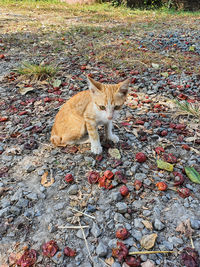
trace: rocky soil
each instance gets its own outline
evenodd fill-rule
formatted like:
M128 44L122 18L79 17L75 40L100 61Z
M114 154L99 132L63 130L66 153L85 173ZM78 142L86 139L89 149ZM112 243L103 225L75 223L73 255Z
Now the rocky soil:
M200 138L199 119L191 115L186 116L177 109L174 98L198 105L200 100L200 85L199 74L193 70L177 71L175 65L168 69L157 63L146 66L120 69L110 68L103 62L88 61L79 54L75 41L69 40L70 45L65 48L71 51L66 56L63 51L54 52L50 44L41 44L42 37L27 32L14 34L8 38L8 33L0 34L0 47L5 58L0 59L0 101L1 115L0 152L1 156L0 175L0 240L1 266L16 266L16 259L20 257L27 248L37 250L37 261L35 266L99 267L108 266L116 267L129 266L112 256L112 249L117 246L116 230L124 226L131 235L122 242L129 248L129 252L145 251L140 242L144 235L156 233L157 237L154 245L150 250L175 251L171 254L145 254L140 256L142 266L183 267L179 255L184 248L193 246L200 253L200 185L189 180L184 172L184 167L193 166L200 173ZM120 138L120 142L116 145L103 141L103 129L99 128L104 146L102 158L90 154L90 145L70 146L63 148L54 148L49 141L51 128L56 114L63 102L78 91L87 89L85 74L90 74L97 80L104 82L118 82L128 77L132 78L129 96L119 118L115 123L115 132ZM199 57L199 32L191 27L187 29L178 28L174 29L147 30L145 36L134 38L139 50L155 51L162 56L169 57L172 50L195 61L194 65L199 66L195 59ZM20 76L13 69L20 65L22 57L39 63L40 56L46 61L54 59L61 68L56 78L61 82L58 89L51 81L32 81ZM174 164L174 171L183 174L185 181L179 188L189 188L190 196L183 199L175 190L159 191L155 183L163 181L173 188L176 174L157 168L156 159L160 158L166 161L169 154L175 158L167 160ZM127 181L113 180L113 188L109 190L88 182L87 175L90 170L98 172L102 175L106 169L115 173L120 170ZM51 240L57 241L59 251L52 257L47 257L42 254L42 245ZM176 230L177 226L189 219L191 235ZM63 249L67 246L76 250L76 257L64 256ZM148 159L143 163L136 162L135 156L137 152L144 152ZM118 189L125 183L129 190L128 196L123 197ZM42 185L41 180L46 172L49 181L54 178L49 186ZM76 32L81 41L92 37L83 32ZM134 35L121 32L121 37L132 42ZM110 155L110 148L117 148L121 158ZM65 179L66 174L72 174L75 180L68 184ZM138 191L134 185L134 180L140 180L143 184ZM31 87L31 91L23 95L18 90ZM159 153L155 151L155 147L163 147L165 151ZM118 40L118 36L112 34L113 42ZM2 13L9 20L11 15ZM35 44L28 42L35 37ZM145 265L147 261L151 259L151 265ZM70 33L66 33L63 38L68 38ZM92 47L86 53L92 52Z

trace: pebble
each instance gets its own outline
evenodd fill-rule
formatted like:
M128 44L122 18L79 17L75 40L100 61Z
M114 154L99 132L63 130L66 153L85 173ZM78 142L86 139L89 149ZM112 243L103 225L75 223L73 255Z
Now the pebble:
M131 232L133 237L138 241L140 241L142 237L142 235L141 231L135 230L135 229L131 231L133 232Z
M18 207L24 208L29 206L28 205L29 201L26 199L23 198L19 199L19 200L16 204L17 208Z
M143 229L144 228L144 224L142 223L142 219L140 219L136 218L135 220L134 218L134 227Z
M100 236L102 232L96 223L93 223L91 230L92 235L96 238Z
M100 240L100 242L97 247L96 250L96 254L101 257L103 257L107 255L107 246L105 246Z
M117 262L115 262L110 266L113 267L121 267L121 264Z
M26 195L27 198L31 200L37 200L38 198L37 194L35 193L28 193L30 194Z
M199 230L200 228L200 220L194 219L190 219L191 227L196 230Z
M81 239L84 239L82 232L82 231L83 230L79 229L76 234L77 237ZM85 234L86 239L87 238L89 234L89 230L90 229L87 228L83 229Z
M78 186L76 184L72 184L74 185L71 185L68 189L67 193L70 195L76 195L78 192Z
M114 221L119 222L121 223L125 221L125 219L122 214L118 213L115 213L114 217Z
M146 177L146 174L142 173L136 173L135 175L135 179L142 180L146 179L147 175Z
M116 205L118 212L122 213L126 213L128 208L127 204L123 202L118 202Z
M154 224L153 224L155 229L160 231L161 230L165 228L165 226L160 220L156 218L154 222Z
M114 201L119 201L123 199L123 198L120 192L111 192L110 197L111 200Z

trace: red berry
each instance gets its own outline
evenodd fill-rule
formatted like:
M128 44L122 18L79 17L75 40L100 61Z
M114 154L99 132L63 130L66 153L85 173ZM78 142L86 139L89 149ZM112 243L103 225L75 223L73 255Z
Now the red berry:
M42 245L42 249L43 255L49 257L53 257L59 249L57 243L53 240L50 241Z
M190 195L190 190L187 188L182 188L177 191L180 197L185 198L189 197Z
M34 265L37 259L37 254L35 250L33 249L29 250L26 250L22 256L21 256L17 262L17 266L18 265L22 267L28 267Z
M164 152L164 148L162 147L157 147L156 146L155 151L158 155L162 152Z
M165 136L169 133L165 130L164 130L160 133L161 136Z
M106 170L104 173L104 175L107 179L111 180L114 176L114 175L110 170Z
M122 196L127 196L129 193L129 188L128 190L127 186L123 185L120 189L120 192Z
M92 171L91 170L88 174L88 178L87 176L88 180L88 182L91 184L97 183L100 177L98 172Z
M131 267L140 267L141 265L141 261L139 257L137 258L132 256L128 256L125 260L126 264Z
M122 240L124 240L128 238L130 234L127 230L126 228L121 228L117 230L116 233L116 237Z
M5 55L1 54L0 55L0 59L4 59L5 57Z
M183 143L182 148L189 151L190 149L190 148L187 144L184 144Z
M69 257L74 257L76 255L76 251L66 246L64 249L64 255L68 256Z
M141 163L146 161L147 159L146 155L144 153L140 152L138 152L135 157L137 161Z
M166 191L168 187L166 183L164 182L159 182L155 185L157 186L159 191Z
M74 180L73 176L71 175L73 174L66 174L65 179L66 182L69 183L73 182Z

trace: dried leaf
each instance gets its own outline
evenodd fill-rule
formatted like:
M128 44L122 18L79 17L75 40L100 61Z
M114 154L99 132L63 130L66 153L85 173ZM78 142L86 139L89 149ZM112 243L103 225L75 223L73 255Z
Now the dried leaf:
M112 257L105 259L105 263L111 266L113 263L114 265L114 258Z
M50 178L52 179L48 182L47 180L48 172L47 170L42 176L41 180L41 184L45 187L47 187L51 186L54 182L55 181L53 177Z
M152 223L147 220L142 220L142 222L147 229L152 230L153 228L153 227Z
M184 222L181 222L177 227L175 230L178 232L181 232L179 233L183 234L188 237L191 237L193 232L195 231L193 230L192 229L190 225L190 219L188 219Z
M157 236L157 235L158 234L154 233L149 235L144 235L140 241L141 246L146 249L147 249L147 250L152 248L154 246Z
M121 157L119 150L115 148L109 148L108 151L109 155L114 158L116 159L120 159Z
M35 89L32 87L20 87L18 91L21 95L24 95L30 91L33 91Z
M160 160L155 161L157 162L157 166L158 168L166 170L172 172L173 170L173 165L164 161Z

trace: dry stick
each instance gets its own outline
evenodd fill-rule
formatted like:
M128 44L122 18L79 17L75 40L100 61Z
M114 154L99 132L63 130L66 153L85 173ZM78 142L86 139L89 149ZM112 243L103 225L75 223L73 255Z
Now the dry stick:
M95 217L87 214L78 210L71 207L67 207L70 209L77 212L89 217L90 218L95 219Z
M80 226L82 227L78 226L58 226L59 229L81 229L81 227L84 228L89 228L89 226L85 225L87 226Z
M193 249L195 249L192 237L190 236L191 245Z
M104 261L100 258L98 259L104 263L102 264L104 264L109 267L111 266L109 265Z
M87 241L83 228L80 222L80 218L79 217L79 222L80 228L82 232L82 233L86 246L89 256L90 259L94 265L95 267L95 264L90 253L90 252Z
M136 255L151 254L155 254L162 253L160 254L165 253L175 253L175 251L139 251L137 252L130 252L129 255Z

